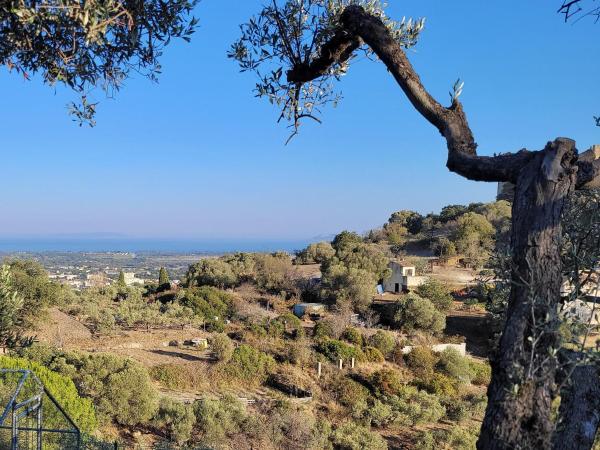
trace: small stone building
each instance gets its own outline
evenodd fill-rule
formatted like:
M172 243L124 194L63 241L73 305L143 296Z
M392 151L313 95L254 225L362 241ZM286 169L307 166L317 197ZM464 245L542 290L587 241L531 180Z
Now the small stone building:
M396 293L405 292L410 292L425 282L426 277L418 276L416 274L416 268L413 266L405 266L398 262L391 261L388 266L392 272L391 276L383 281L383 285L384 291Z

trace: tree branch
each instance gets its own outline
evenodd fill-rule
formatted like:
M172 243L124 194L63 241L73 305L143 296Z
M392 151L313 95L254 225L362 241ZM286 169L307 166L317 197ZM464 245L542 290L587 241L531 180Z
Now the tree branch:
M395 40L387 27L381 19L366 12L361 6L351 5L346 7L340 18L340 27L329 42L322 47L320 55L312 61L294 66L287 74L288 82L307 82L324 75L333 64L346 62L363 41L370 47L386 66L417 111L440 131L446 140L449 153L447 166L452 171L469 179L480 181L515 181L520 170L531 158L534 153L524 151L492 157L477 157L477 146L460 102L456 98L449 108L444 107L429 94L405 54L399 42Z
M592 161L578 161L577 185L577 189L594 188L600 187L600 159Z
M358 49L362 43L359 37L350 34L346 31L342 29L338 29L332 38L321 48L320 55L315 59L309 63L300 63L292 67L287 73L287 80L291 83L306 83L327 74L328 70L335 64L342 64L348 60L352 55L354 51Z

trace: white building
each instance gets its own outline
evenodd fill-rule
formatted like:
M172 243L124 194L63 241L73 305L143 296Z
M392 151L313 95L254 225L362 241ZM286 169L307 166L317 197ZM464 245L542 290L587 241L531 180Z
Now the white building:
M125 283L127 286L131 286L135 284L142 284L142 286L145 282L145 280L136 277L135 273L131 272L125 272L124 275Z
M426 277L416 275L416 268L413 266L405 266L392 260L388 265L392 272L391 276L383 281L383 285L384 291L396 293L404 292L408 292L415 289L426 281Z

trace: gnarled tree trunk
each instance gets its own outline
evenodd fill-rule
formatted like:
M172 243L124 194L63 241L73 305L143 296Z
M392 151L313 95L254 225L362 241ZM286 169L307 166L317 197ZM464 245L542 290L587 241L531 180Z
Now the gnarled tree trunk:
M562 281L561 246L561 217L567 196L576 188L576 152L574 142L567 139L557 139L536 155L521 171L517 179L513 208L512 247L513 263L511 280L512 284L505 325L496 357L492 361L492 380L488 390L488 405L478 445L479 449L548 449L554 426L550 416L552 402L556 396L555 377L557 368L558 332L559 325L558 306Z

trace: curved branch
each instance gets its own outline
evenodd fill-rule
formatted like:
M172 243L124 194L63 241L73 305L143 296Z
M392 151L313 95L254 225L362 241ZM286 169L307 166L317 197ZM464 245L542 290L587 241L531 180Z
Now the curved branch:
M477 156L477 146L460 102L455 99L449 109L443 106L426 90L399 43L395 40L387 27L381 19L366 12L362 6L352 5L346 7L340 18L340 27L333 37L322 49L320 56L311 62L297 65L288 72L288 82L307 82L326 74L331 65L345 62L360 45L363 40L384 63L417 111L440 131L446 140L449 153L447 166L452 171L472 180L483 181L515 181L520 170L530 159L533 153L527 152L490 157Z
M321 48L319 56L309 63L301 63L294 66L287 72L287 80L291 83L306 83L327 74L328 70L335 64L341 64L347 61L362 43L358 37L349 33L343 29L339 29L329 41Z

